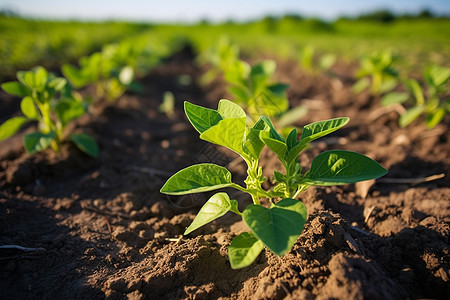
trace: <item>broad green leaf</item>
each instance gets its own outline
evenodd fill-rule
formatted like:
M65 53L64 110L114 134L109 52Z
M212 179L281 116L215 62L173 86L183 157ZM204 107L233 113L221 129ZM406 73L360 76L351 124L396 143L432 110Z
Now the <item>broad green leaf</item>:
M327 70L329 69L335 64L336 60L336 55L332 54L326 54L321 57L319 61L319 68L322 70Z
M267 89L262 89L260 93L256 95L256 97L250 100L248 106L248 110L254 115L261 116L259 115L275 116L280 114L286 111L289 107L289 103L287 98L285 94L275 94L271 92L271 91Z
M370 85L370 80L367 78L362 78L356 82L353 86L352 88L353 92L357 93L358 94L367 89Z
M397 92L392 92L383 96L381 100L381 104L384 106L386 106L394 104L402 103L406 102L409 98L409 96L407 93Z
M44 150L50 146L51 142L55 139L56 135L54 132L49 132L51 133L46 134L39 132L33 132L35 133L26 134L24 137L24 145L26 150L29 154L33 154Z
M266 86L267 82L274 72L276 67L276 63L274 61L268 60L257 64L252 67L250 73L250 77L252 85L252 89L254 92Z
M411 93L413 94L416 99L416 103L419 105L423 105L425 102L423 91L422 87L420 85L417 80L410 78L408 79L406 79L405 82L406 86L410 89Z
M81 71L77 68L71 65L63 65L61 70L64 75L70 82L74 88L81 88L87 84L86 80L81 73Z
M54 78L48 82L48 86L56 91L60 91L64 89L67 83L67 81L65 78L59 77L55 77L57 78Z
M308 113L308 109L306 106L300 105L296 107L288 110L284 113L281 116L278 120L277 125L282 128L295 123L296 122L301 120Z
M433 66L428 67L425 72L425 78L430 86L438 87L442 85L449 80L450 76L450 69L448 68L443 67L435 65L431 65Z
M446 112L444 108L439 108L432 113L427 115L426 122L427 128L430 129L434 128L436 125L440 123L445 116L446 114Z
M272 84L268 86L268 90L273 93L276 94L282 94L286 92L286 91L289 87L289 85L287 84L279 83L275 83L277 84Z
M380 93L384 93L388 92L392 90L397 86L398 82L399 81L395 78L390 78L392 79L387 79L382 82L380 88Z
M231 180L231 173L225 168L218 165L206 163L207 164L199 164L188 167L179 171L170 177L161 189L161 193L173 195L180 195L192 193L196 193L214 190L234 185Z
M355 152L340 150L325 151L314 158L309 172L307 178L312 181L307 184L316 185L323 185L321 186L353 183L377 178L386 174L387 170L382 167L379 163L359 153Z
M245 111L238 105L228 100L224 99L223 99L219 101L219 102L217 111L223 119L234 118L241 118L246 117Z
M205 131L201 133L200 138L209 142L223 146L228 148L234 151L238 154L242 155L244 153L243 148L244 139L246 131L246 117L241 118L234 118L224 119L214 126Z
M264 245L277 255L282 256L291 249L302 231L307 219L307 211L305 205L300 201L288 198L285 198L270 208L266 208L262 206L253 204L249 205L243 212L243 220L250 229L254 236L255 236L264 243Z
M57 104L55 108L55 111L59 120L60 120L64 128L69 122L81 116L85 113L85 109L82 103L77 101L73 99L61 99Z
M287 146L285 142L284 141L280 141L276 139L272 138L270 132L265 131L261 131L260 134L260 138L264 143L266 145L277 155L282 162L284 162L285 157L287 150Z
M247 104L250 97L246 88L240 86L234 85L236 86L232 86L228 87L228 91L234 96L236 102L243 103Z
M222 192L223 193L217 193L212 196L202 207L194 220L186 230L185 229L184 235L186 235L193 231L214 220L224 215L231 210L231 202L228 195Z
M399 123L401 127L405 127L411 123L424 111L424 107L422 106L416 106L409 109L403 114L401 115L399 119Z
M273 124L269 118L265 116L262 116L260 119L264 121L264 122L267 126L269 129L270 133L270 137L282 142L284 142L284 141L283 137L280 136L276 130Z
M210 109L199 106L191 103L187 101L184 102L184 107L186 115L193 126L199 133L202 133L218 123L222 120L221 115L215 110Z
M6 92L10 94L15 96L24 97L30 95L30 93L28 89L22 84L20 82L14 81L12 82L8 82L1 84L1 88Z
M0 141L8 138L16 133L25 123L29 121L27 118L20 116L16 117L14 117L6 121L2 124L0 126Z
M253 263L253 262L258 256L264 248L264 244L254 236L250 233L244 232L234 238L228 248L228 253L230 264L233 269L237 269L246 267Z
M244 144L244 148L247 154L249 154L253 159L258 160L261 152L265 144L263 142L260 138L260 132L265 128L265 124L260 118L254 125L253 127L248 130L247 136Z
M21 102L21 109L24 115L28 118L34 120L32 119L38 120L40 117L40 115L38 111L32 98L28 96L26 96Z
M84 133L79 133L81 134L72 134L71 133L70 138L78 148L84 152L92 157L97 158L99 154L99 149L97 143L93 137L89 135Z
M39 66L34 68L33 69L32 71L34 75L34 87L39 90L44 90L48 80L48 72L43 67Z
M296 128L292 129L286 139L287 151L289 151L297 145L297 130Z
M321 121L316 122L309 124L303 127L302 134L300 141L302 143L308 143L319 138L329 134L337 130L346 125L349 121L349 117L341 117L343 118L338 118Z

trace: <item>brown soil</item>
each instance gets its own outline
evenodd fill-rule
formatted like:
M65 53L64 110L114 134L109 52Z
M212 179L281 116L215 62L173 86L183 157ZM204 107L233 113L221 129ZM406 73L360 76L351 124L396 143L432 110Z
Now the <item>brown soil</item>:
M182 108L184 100L215 108L219 99L226 96L224 84L220 79L201 89L195 82L203 73L193 62L193 54L180 52L141 81L146 90L142 95L127 93L115 103L97 103L89 116L77 121L74 130L92 133L99 142L101 154L98 160L90 159L68 143L59 155L48 151L28 157L21 144L23 132L0 144L0 245L17 245L42 249L30 252L13 249L0 249L0 293L2 299L85 299L104 298L125 299L214 299L218 298L285 299L377 299L446 298L450 293L449 239L450 203L450 163L449 118L429 132L420 121L405 129L398 128L396 112L387 112L375 118L374 111L380 112L378 100L366 94L355 96L350 90L352 68L344 65L335 67L335 76L312 76L301 73L292 62L280 62L277 72L278 79L291 84L289 94L292 106L302 104L309 107L309 115L299 120L298 125L333 117L348 116L352 119L348 126L332 135L313 143L313 147L300 156L302 165L307 168L313 156L327 149L346 149L360 152L375 159L389 170L388 175L378 181L337 187L311 188L300 196L309 210L308 222L298 241L287 255L281 258L265 250L252 265L240 270L231 270L227 256L227 248L233 236L247 229L234 215L228 215L182 238L178 239L210 194L179 197L168 197L159 193L160 187L172 173L195 162L213 162L230 166L236 179L241 181L245 171L241 163L227 152L201 141L184 116ZM157 111L164 91L172 91L176 99L176 113L170 118ZM18 100L1 93L0 122L18 112ZM397 178L418 178L445 173L444 178L422 183L395 183ZM279 166L273 156L265 152L264 165L269 176ZM245 196L231 191L233 197L245 205ZM189 76L193 82L183 84Z

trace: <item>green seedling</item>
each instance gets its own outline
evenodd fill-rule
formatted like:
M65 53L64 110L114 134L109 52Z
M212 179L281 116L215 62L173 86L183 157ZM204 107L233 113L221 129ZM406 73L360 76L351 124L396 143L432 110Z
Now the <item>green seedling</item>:
M93 83L96 87L96 96L100 98L105 98L110 101L114 101L122 95L133 81L134 76L134 72L131 66L125 66L117 67L114 61L109 58L109 54L107 50L106 52L98 52L86 57L82 57L79 62L80 68L75 67L71 65L62 65L62 72L67 79L69 80L73 87L79 89Z
M229 37L225 36L222 36L217 43L207 50L202 52L198 59L199 62L203 64L208 64L211 66L210 70L203 75L200 80L201 84L208 84L221 73L226 73L228 69L232 67L235 62L239 60L240 50L239 46L231 41Z
M379 53L371 56L365 56L360 59L360 68L355 75L360 79L354 84L353 89L354 92L359 93L369 88L372 95L379 95L390 91L396 87L398 83L397 76L398 78L398 73L392 66L395 60L395 58L390 51L383 51Z
M22 126L31 121L38 121L38 131L24 135L24 145L27 152L31 154L42 151L50 147L56 152L60 152L60 144L67 138L66 133L66 128L69 123L82 115L86 112L86 105L79 99L75 99L72 95L71 91L66 79L49 74L43 67L37 67L29 71L19 71L17 74L18 81L4 83L0 86L4 91L12 95L22 97L21 105L21 109L24 116L17 116L10 119L3 123L0 127L0 140L3 140L15 134ZM79 134L70 134L68 137L77 147L87 154L94 157L98 157L98 147L94 139L86 134L83 133Z
M417 80L410 78L405 80L404 83L408 92L393 92L386 95L382 98L382 105L386 106L396 104L409 102L413 105L406 110L404 114L400 115L399 121L400 127L406 127L421 115L424 114L427 128L431 129L441 122L446 115L450 113L450 99L448 94L449 90L447 84L450 78L450 69L434 65L427 68L424 73L424 80L426 89L422 88Z
M252 66L242 60L237 60L232 65L225 73L225 79L230 85L228 89L230 93L234 98L236 103L244 107L250 118L251 122L256 122L260 115L266 115L270 117L279 115L288 110L289 105L286 93L288 85L280 83L272 83L270 80L276 68L276 62L269 60L261 62Z
M340 118L317 122L304 126L300 140L297 139L297 130L293 129L285 139L276 130L268 117L263 116L252 126L248 128L244 109L229 100L220 100L217 111L185 102L185 112L192 125L200 134L201 139L230 149L239 155L247 163L247 176L244 187L232 181L232 174L224 167L210 163L196 164L181 170L168 179L161 189L162 194L180 195L210 191L225 188L234 188L250 195L253 202L242 211L238 207L238 201L232 199L224 192L216 193L205 203L192 223L185 231L185 235L218 218L230 211L241 216L249 231L236 236L229 247L228 252L231 267L235 269L246 267L254 261L265 247L281 257L289 251L297 240L307 220L307 209L301 201L295 199L301 192L313 185L324 186L344 184L373 179L384 175L387 171L375 161L359 153L340 150L325 151L314 158L309 171L303 173L298 159L299 153L308 147L309 143L321 137L334 132L348 123L349 118ZM259 163L261 151L266 146L274 152L284 167L284 173L275 171L273 187L266 191L261 185L266 181Z
M311 46L306 46L300 51L299 62L300 60L300 65L302 69L309 73L316 73L319 71L326 71L332 68L336 61L336 56L332 54L326 54L321 56L315 60L317 56L315 49Z

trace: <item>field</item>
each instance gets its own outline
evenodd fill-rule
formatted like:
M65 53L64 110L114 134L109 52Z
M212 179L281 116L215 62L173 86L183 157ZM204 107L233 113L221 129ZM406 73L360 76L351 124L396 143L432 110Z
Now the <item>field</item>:
M111 102L100 96L93 83L77 89L81 96L94 98L88 111L68 125L68 131L88 133L96 139L99 150L98 158L90 157L67 141L62 142L60 152L49 149L30 155L23 147L24 136L36 130L37 122L31 122L14 135L0 142L0 287L4 299L60 298L159 299L397 299L423 298L446 299L450 293L449 237L450 233L450 114L446 114L435 127L428 129L423 114L405 127L398 126L399 110L380 105L382 94L372 94L367 90L357 93L353 89L361 56L389 48L399 56L398 71L423 83L421 75L428 63L450 68L450 38L445 33L450 26L449 19L401 20L387 24L365 21L342 20L330 24L313 20L269 19L247 24L195 25L89 24L88 35L111 29L111 35L101 43L144 40L162 44L145 48L158 53L157 60L141 64L148 70L136 73L135 79L141 88L130 88ZM223 34L240 46L242 59L251 64L270 58L276 62L274 81L289 84L287 94L290 109L301 106L309 111L293 123L298 128L316 121L347 116L351 120L344 128L312 143L299 157L302 168L309 169L314 156L326 150L341 149L359 152L378 162L389 171L384 177L359 183L334 186L312 186L297 197L307 206L308 217L305 227L291 250L281 258L266 248L249 267L231 269L227 249L233 238L249 229L238 216L230 213L185 236L184 232L213 192L175 196L161 194L160 189L172 174L192 164L212 162L228 168L236 182L242 185L246 175L245 163L233 151L203 141L184 115L184 100L210 108L216 108L220 99L232 99L227 78L210 63L203 63L199 56L213 46ZM23 64L2 56L3 82L14 80L14 72L41 64L61 76L60 66L68 62L75 65L80 57L101 49L99 45L86 44L72 56L56 48L56 61L48 61L52 52L38 53ZM321 55L334 54L338 60L328 70L319 70L314 59L310 70L301 65L298 52L310 45ZM0 91L0 122L22 114L19 98ZM284 169L275 155L265 146L260 163L268 180L263 186L273 184L273 171ZM28 32L26 42L14 44L2 36L2 49L32 46L34 33ZM244 194L227 188L226 192L244 209L252 200ZM173 109L161 110L161 103L166 103L167 91L174 95ZM32 21L8 19L3 24L26 24ZM72 51L72 41L66 41L63 48ZM67 28L86 25L62 23ZM207 72L217 75L205 81ZM444 98L450 95L447 82ZM51 21L41 25L52 27Z

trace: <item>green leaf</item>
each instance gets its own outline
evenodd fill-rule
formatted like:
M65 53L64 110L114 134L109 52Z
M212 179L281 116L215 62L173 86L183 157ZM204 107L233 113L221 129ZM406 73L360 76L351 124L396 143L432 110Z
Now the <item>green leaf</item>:
M263 89L260 93L256 95L256 97L249 101L249 105L248 110L252 115L261 116L259 115L275 116L280 114L286 111L289 107L289 103L287 98L285 94L275 94L271 92L271 91L267 89Z
M423 91L422 87L420 85L417 80L410 78L408 79L406 79L405 82L406 85L409 89L416 99L416 103L419 105L423 105L425 102Z
M84 152L92 157L97 158L99 154L99 151L98 146L95 140L92 136L89 135L84 133L79 133L81 134L72 134L71 133L70 138L78 148Z
M0 126L0 141L8 138L16 133L25 123L29 121L27 118L20 116L16 117L14 117L6 121L1 125Z
M401 127L405 127L409 125L411 123L424 111L424 107L422 106L416 106L407 110L405 113L401 115L399 119L399 123Z
M353 92L357 93L358 94L367 89L370 85L370 80L367 78L362 78L356 82L353 86L352 88Z
M448 68L443 67L435 65L432 65L427 68L425 72L425 78L430 86L438 87L442 85L448 81L450 77L450 69Z
M243 211L243 220L250 229L252 233L268 247L272 251L277 255L282 256L291 249L302 231L307 219L307 211L305 205L300 201L288 198L285 198L269 209L259 205L251 204Z
M63 75L69 80L73 87L78 89L83 87L88 83L87 81L82 75L81 71L77 68L71 65L63 65L61 70L62 70Z
M246 267L250 265L258 256L264 248L264 244L254 236L250 233L244 232L234 238L228 248L228 254L231 266L233 269L237 269Z
M219 101L219 102L217 111L223 119L234 118L241 118L246 117L245 111L238 105L234 103L231 101L224 99L223 99Z
M268 90L273 93L276 94L280 94L285 93L289 86L288 84L279 83L275 83L268 86Z
M24 115L28 118L34 120L38 120L40 117L40 115L38 111L32 98L28 96L26 96L21 102L21 109Z
M300 141L302 143L308 143L319 138L329 134L337 130L346 125L349 121L349 117L343 117L321 121L316 122L309 124L303 127L302 134Z
M54 78L48 82L48 86L56 91L62 91L65 87L67 83L67 81L65 78L59 77L55 77L57 78Z
M254 92L266 86L267 82L274 72L276 67L276 63L274 61L268 60L257 64L252 67L250 73L250 77L252 85L252 89Z
M217 193L212 196L202 207L198 213L196 217L189 227L185 230L184 235L186 235L193 231L214 220L224 215L231 210L231 202L228 195L222 192L223 193Z
M275 153L282 162L284 162L285 157L287 150L287 146L285 142L284 141L280 141L274 138L272 138L270 132L265 131L261 131L260 134L260 138L264 143L266 145Z
M55 111L59 120L60 120L64 128L69 122L81 116L85 113L85 109L82 103L77 101L73 99L61 99L57 104L55 108Z
M15 81L12 82L8 82L1 84L1 88L6 92L10 94L15 96L24 97L30 95L29 89L19 82Z
M225 168L218 165L206 163L207 164L199 164L188 167L179 171L170 177L161 189L161 193L173 195L180 195L192 193L196 193L214 190L221 188L233 186L234 185L231 180L231 173Z
M26 134L24 137L24 145L26 150L29 154L33 154L44 150L50 146L51 142L55 139L56 135L54 132L49 132L51 133L46 134L39 132L33 132L35 133Z
M331 68L335 63L337 58L336 59L336 55L332 54L326 54L321 57L319 61L319 68L322 70L327 70Z
M234 118L224 119L214 126L205 131L201 133L200 138L209 142L223 146L228 148L234 151L238 154L242 155L244 153L243 148L244 139L246 130L246 117L241 118Z
M436 125L440 123L445 116L446 114L446 112L444 108L439 108L434 111L434 112L427 115L426 122L427 128L430 129L434 128Z
M386 106L394 104L402 103L406 102L409 98L409 96L407 93L397 92L392 92L383 96L381 100L381 104L384 106Z
M263 115L260 119L264 121L264 122L267 126L267 128L269 128L270 133L270 137L282 142L284 142L284 141L283 137L279 135L270 119L268 117L264 116Z
M215 110L210 109L199 106L191 103L187 101L184 102L184 107L186 115L193 126L199 133L202 133L218 123L223 119L219 113Z
M245 152L250 155L250 156L256 160L258 160L261 152L265 144L263 142L260 138L260 132L265 128L265 124L260 118L254 125L253 127L248 130L248 132L244 145Z
M235 85L237 86L229 86L228 89L229 93L234 96L236 102L237 101L239 103L248 103L248 101L250 97L246 88L244 87L239 86Z
M48 79L48 72L43 67L39 66L34 68L33 69L32 71L34 75L34 83L33 87L34 87L39 90L44 90L46 86Z
M355 152L340 150L325 151L314 158L309 172L307 178L312 181L308 184L315 185L323 185L321 186L353 183L377 178L386 174L387 170L382 167L379 163L359 153Z
M293 128L286 139L287 150L289 151L297 145L297 129L295 128Z

